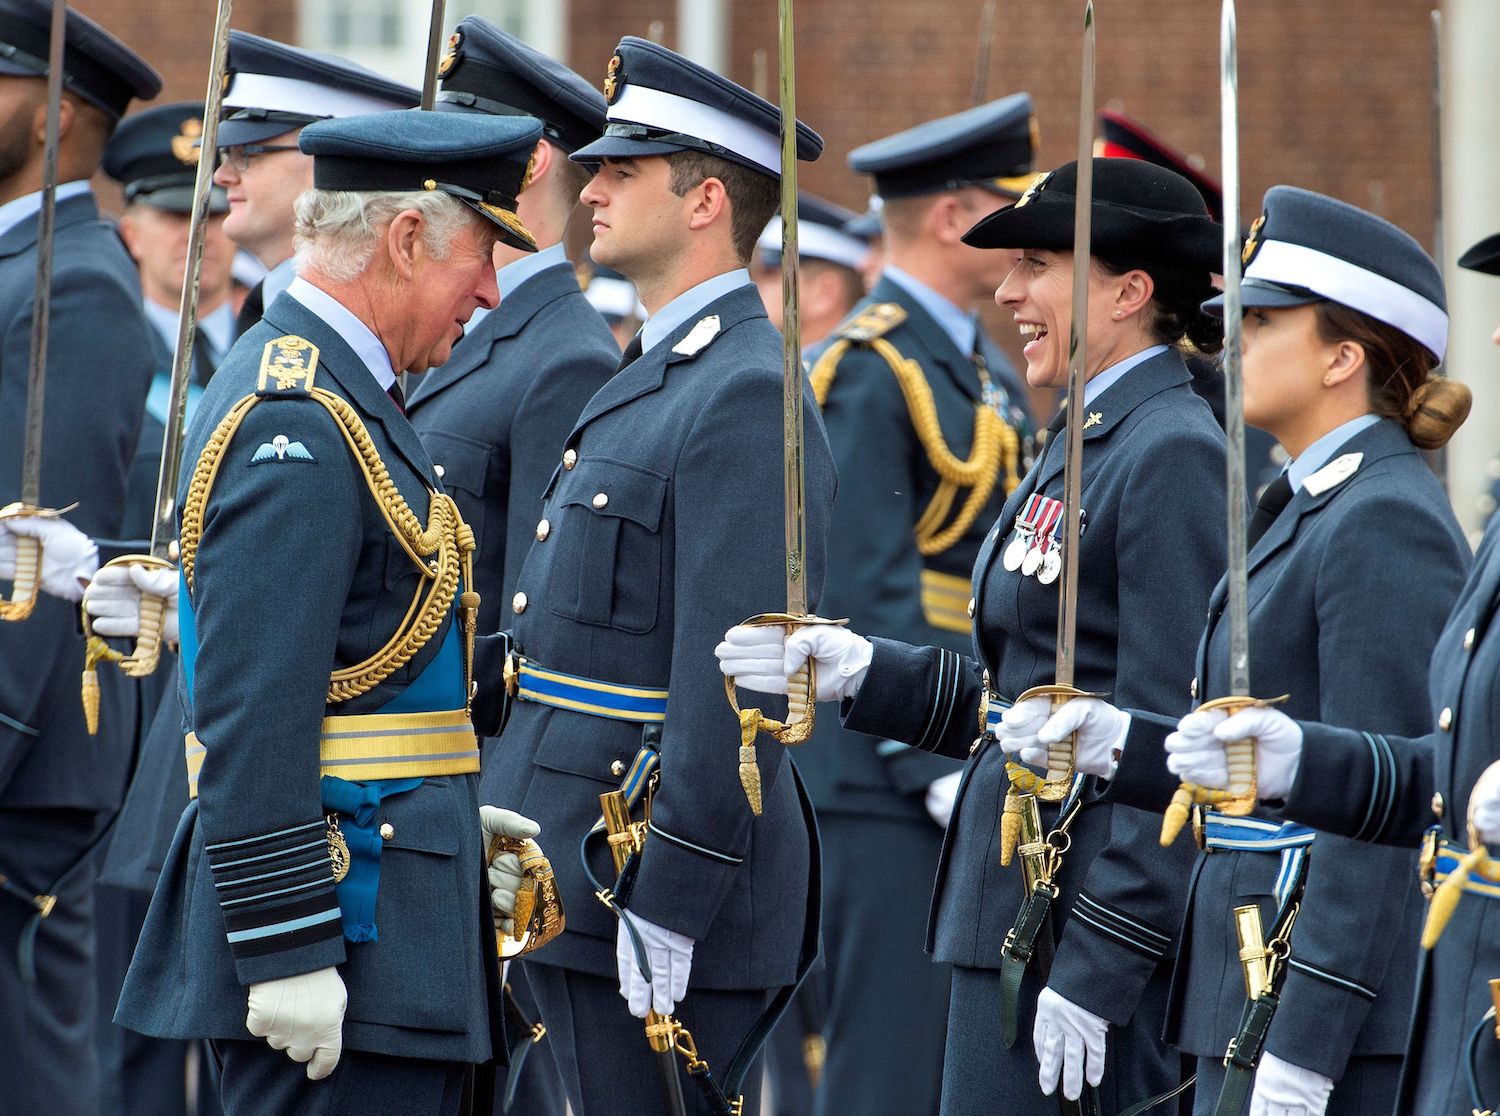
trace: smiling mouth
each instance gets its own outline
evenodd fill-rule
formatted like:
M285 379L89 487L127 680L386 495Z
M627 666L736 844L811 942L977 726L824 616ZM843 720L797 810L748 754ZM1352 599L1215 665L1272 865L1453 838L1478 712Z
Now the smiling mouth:
M1018 327L1021 338L1028 348L1031 343L1043 340L1049 335L1049 330L1043 325L1037 323L1019 322Z

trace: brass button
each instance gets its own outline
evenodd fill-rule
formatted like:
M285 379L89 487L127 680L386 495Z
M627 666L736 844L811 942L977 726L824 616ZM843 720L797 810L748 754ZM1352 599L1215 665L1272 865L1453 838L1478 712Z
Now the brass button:
M600 492L595 494L592 500L592 506L596 509L603 509L608 503L608 496L605 492Z
M441 464L434 464L434 474L440 479L444 478L446 472L445 467Z
M1433 794L1431 801L1431 809L1435 816L1440 819L1444 816L1445 806L1445 801L1440 791Z
M550 533L550 523L546 518L542 518L539 522L536 528L535 535L537 541L545 541Z
M1446 731L1450 729L1453 721L1453 713L1450 707L1444 707L1440 713L1438 719L1438 726L1441 730Z
M971 597L968 602L966 611L968 618L973 619L976 611L976 598Z
M512 604L512 608L514 613L518 615L524 613L528 605L528 600L527 595L523 592L519 591L513 595Z
M623 776L626 770L626 765L622 759L616 759L610 764L610 773L617 778Z
M1196 700L1198 696L1198 680L1195 676L1190 683L1190 698Z
M569 448L563 454L562 462L565 469L572 470L576 465L578 458L576 450Z
M393 839L395 832L394 827L388 821L380 825L379 830L379 834L382 840L387 841Z
M1476 633L1474 628L1470 628L1464 633L1462 645L1464 650L1467 651L1472 649Z

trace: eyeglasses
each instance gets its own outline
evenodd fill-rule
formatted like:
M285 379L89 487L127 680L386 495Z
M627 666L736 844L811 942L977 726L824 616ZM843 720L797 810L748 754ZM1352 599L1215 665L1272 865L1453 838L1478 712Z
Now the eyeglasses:
M297 145L277 144L246 144L221 148L218 153L220 166L231 164L237 172L244 173L248 168L254 157L266 153L301 150Z

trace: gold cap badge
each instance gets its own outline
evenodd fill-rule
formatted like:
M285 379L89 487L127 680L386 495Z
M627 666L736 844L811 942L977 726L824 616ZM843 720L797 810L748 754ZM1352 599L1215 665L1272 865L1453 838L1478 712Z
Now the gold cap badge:
M180 133L172 138L170 146L173 156L183 163L189 165L196 165L198 161L194 146L201 136L203 131L202 121L198 118L189 118L182 123Z
M463 40L461 31L455 31L450 36L447 42L447 50L437 66L437 75L445 78L458 62L458 52Z
M1260 245L1259 236L1260 231L1267 217L1263 214L1256 218L1249 230L1242 251L1242 266L1248 265L1253 258Z
M613 104L624 83L624 79L620 72L622 65L622 58L617 52L611 59L608 65L603 86L603 92L607 102Z
M1040 193L1052 175L1052 171L1040 175L1034 180L1015 204L1015 208L1019 208L1029 204L1036 195Z

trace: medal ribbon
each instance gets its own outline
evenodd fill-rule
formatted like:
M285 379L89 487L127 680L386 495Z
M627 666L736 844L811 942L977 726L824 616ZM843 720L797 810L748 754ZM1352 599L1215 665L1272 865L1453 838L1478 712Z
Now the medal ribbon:
M1061 519L1064 509L1062 501L1034 493L1028 500L1019 518L1022 529L1028 532L1036 541L1035 545L1042 553L1046 553L1055 541L1054 536L1056 528Z

